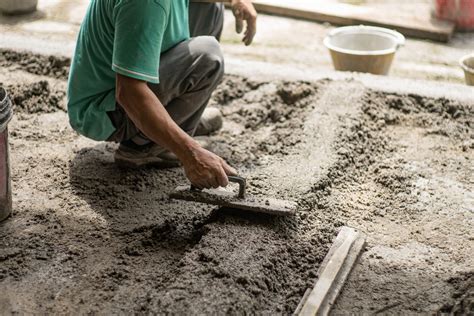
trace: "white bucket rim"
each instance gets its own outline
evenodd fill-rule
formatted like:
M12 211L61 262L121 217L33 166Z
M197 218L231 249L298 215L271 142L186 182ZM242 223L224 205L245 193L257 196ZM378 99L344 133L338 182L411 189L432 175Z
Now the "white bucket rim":
M467 55L466 55L462 57L459 61L460 65L464 71L465 71L471 74L474 74L474 68L469 67L466 63L467 60L471 58L473 58L474 60L474 53L472 53Z
M329 49L337 52L349 54L354 55L385 55L395 53L399 48L405 44L405 37L400 33L396 31L381 27L368 26L362 25L356 26L350 26L340 27L333 30L325 37L324 41L324 45ZM387 37L394 39L395 46L392 48L381 50L372 50L368 51L356 50L347 49L335 46L331 44L331 38L342 33L365 33L381 35Z

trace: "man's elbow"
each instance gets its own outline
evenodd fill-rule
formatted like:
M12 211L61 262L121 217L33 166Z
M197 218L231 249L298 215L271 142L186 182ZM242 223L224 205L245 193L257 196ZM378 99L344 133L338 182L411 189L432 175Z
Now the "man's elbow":
M145 82L118 74L117 73L116 83L115 96L116 100L121 106L126 107L128 103L127 101L135 94L136 95L146 84Z
M123 80L120 75L117 75L116 81L115 98L117 103L123 106L126 102L123 101L126 99L126 91L125 86L123 82Z

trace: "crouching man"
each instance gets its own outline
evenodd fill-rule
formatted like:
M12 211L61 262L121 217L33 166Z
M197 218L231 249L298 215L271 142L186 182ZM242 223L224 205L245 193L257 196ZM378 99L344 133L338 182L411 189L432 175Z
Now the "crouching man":
M205 111L211 94L221 80L224 70L223 56L218 42L223 26L223 3L191 3L187 0L92 0L81 27L71 68L68 87L68 112L71 126L82 135L98 141L111 141L121 143L114 156L117 164L135 167L154 165L167 168L182 165L189 180L200 189L228 185L228 175L234 175L236 171L218 156L202 147L192 136L207 134L218 128L221 121L220 111ZM251 43L256 31L256 13L250 0L232 0L232 7L236 20L237 32L241 32L244 21L247 25L243 40L247 46Z

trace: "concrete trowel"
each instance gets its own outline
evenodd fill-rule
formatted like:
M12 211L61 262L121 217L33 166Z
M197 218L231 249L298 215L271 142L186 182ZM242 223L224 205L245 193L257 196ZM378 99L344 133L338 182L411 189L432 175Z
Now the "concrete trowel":
M170 194L170 198L174 199L198 202L226 207L235 209L281 216L291 216L296 214L297 205L295 202L270 198L257 197L246 194L246 188L247 182L245 178L237 176L229 176L229 182L239 183L239 190L237 195L225 189L209 189L201 190L193 186L179 186Z

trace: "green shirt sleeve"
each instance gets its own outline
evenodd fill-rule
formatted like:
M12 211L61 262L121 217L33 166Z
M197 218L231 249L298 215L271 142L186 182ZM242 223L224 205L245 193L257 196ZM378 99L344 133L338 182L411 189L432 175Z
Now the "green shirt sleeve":
M162 44L167 22L167 13L164 7L155 0L121 0L114 10L114 20L115 28L113 54L112 69L117 73L137 79L153 83L159 83L159 64Z

